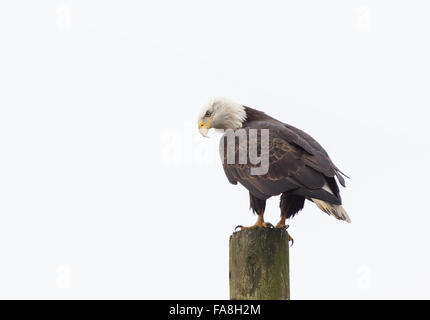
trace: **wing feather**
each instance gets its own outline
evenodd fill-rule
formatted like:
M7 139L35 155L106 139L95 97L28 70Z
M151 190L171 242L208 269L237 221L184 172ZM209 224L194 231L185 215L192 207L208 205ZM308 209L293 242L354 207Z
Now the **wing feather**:
M253 166L249 160L247 164L239 164L239 140L236 136L235 151L236 161L232 164L226 164L226 150L220 150L224 155L224 169L229 181L234 184L240 183L248 189L252 194L261 199L265 199L279 194L288 191L310 198L315 198L337 204L341 204L338 187L334 179L335 175L344 187L344 180L339 170L333 163L323 148L311 137L302 131L277 121L265 120L267 121L251 121L245 128L249 139L249 129L270 129L269 146L269 169L266 175L252 175L250 170ZM261 151L260 136L257 141L257 150ZM224 143L220 145L226 145L227 135L223 135Z

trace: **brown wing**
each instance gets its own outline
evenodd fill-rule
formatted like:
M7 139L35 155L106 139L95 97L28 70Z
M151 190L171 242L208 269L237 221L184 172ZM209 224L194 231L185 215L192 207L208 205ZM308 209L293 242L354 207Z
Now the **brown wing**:
M234 184L238 182L247 188L256 198L265 199L287 191L310 198L315 198L341 205L339 190L333 177L336 175L336 169L326 153L319 150L301 136L287 128L283 124L269 121L254 121L245 128L249 142L249 129L269 129L269 168L267 173L263 175L251 175L252 166L249 157L247 164L239 164L239 138L236 138L235 153L236 158L233 164L227 164L226 157L226 150L224 150L223 166L229 181ZM257 142L257 150L261 154L261 138L259 134ZM330 186L331 193L322 188L326 185ZM221 145L227 146L226 134Z

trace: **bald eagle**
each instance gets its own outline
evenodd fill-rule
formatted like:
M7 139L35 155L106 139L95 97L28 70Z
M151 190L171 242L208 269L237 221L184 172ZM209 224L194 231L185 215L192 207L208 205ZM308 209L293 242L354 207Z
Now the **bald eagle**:
M267 198L280 195L280 201L281 218L275 228L287 229L286 220L296 215L304 206L305 200L313 202L324 212L340 220L351 222L350 218L342 206L341 198L337 181L345 188L344 174L337 168L321 145L309 135L301 130L280 121L260 111L223 98L216 98L203 108L198 118L198 127L201 134L206 137L210 128L219 129L225 132L221 139L220 151L224 170L229 182L236 185L238 182L249 191L251 210L259 216L257 221L253 226L241 228L274 227L263 220ZM241 151L254 148L263 155L263 131L268 132L266 153L268 160L268 168L261 174L253 174L251 169L256 168L256 164L251 161L249 153L245 159L240 160ZM234 140L232 144L233 161L228 161L227 153L228 137L234 132ZM252 139L252 131L256 132L256 139ZM243 132L241 145L241 136L238 131Z

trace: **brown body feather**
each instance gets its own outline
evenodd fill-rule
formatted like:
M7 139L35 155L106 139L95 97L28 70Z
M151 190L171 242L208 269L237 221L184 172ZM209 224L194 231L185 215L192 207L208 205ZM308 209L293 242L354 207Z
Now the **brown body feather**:
M266 175L251 175L251 166L248 158L248 164L239 164L237 160L232 164L223 163L225 172L230 182L234 184L240 183L249 190L251 198L251 208L257 212L263 205L253 197L264 201L270 197L282 194L281 203L281 209L289 218L302 209L305 199L317 199L322 200L330 204L338 206L342 203L335 176L344 187L345 183L341 171L335 166L322 146L309 135L293 126L283 123L255 109L245 107L247 117L242 126L246 131L249 139L249 129L269 129L269 169ZM239 140L237 137L235 153L238 160L239 146ZM257 147L258 152L261 152L260 141L260 134L258 134ZM227 139L225 134L222 139Z

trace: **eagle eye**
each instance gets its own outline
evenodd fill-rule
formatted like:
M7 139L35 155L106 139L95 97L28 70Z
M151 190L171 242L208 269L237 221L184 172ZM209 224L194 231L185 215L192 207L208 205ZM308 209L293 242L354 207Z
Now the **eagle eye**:
M205 117L208 117L212 114L210 113L212 112L208 111L205 113Z

